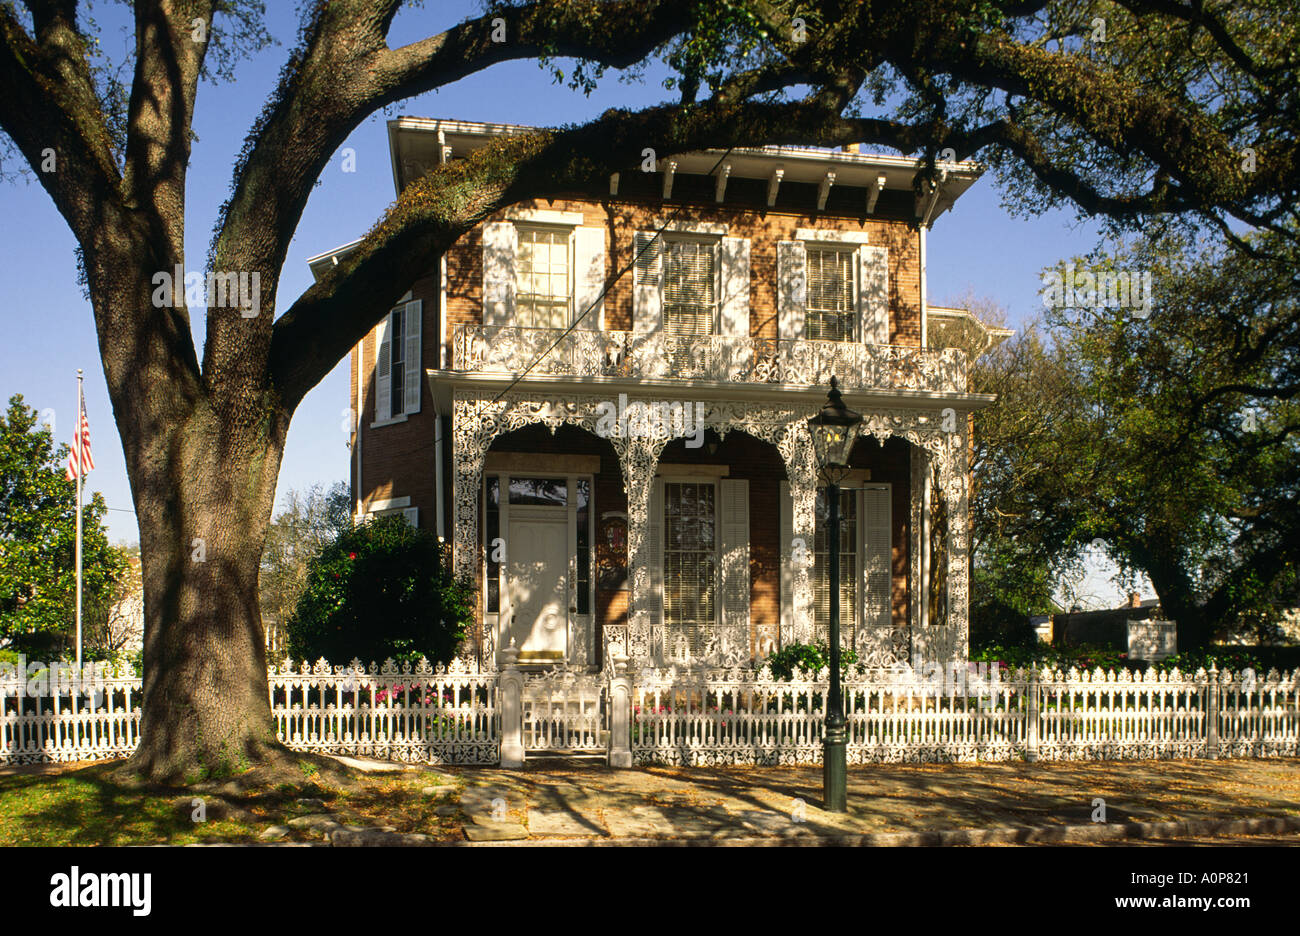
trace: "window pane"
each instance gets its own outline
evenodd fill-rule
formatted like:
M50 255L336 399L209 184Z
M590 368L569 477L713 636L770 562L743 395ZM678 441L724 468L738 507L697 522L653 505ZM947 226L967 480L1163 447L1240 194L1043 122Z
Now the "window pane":
M663 310L665 330L671 333L690 335L707 335L713 333L717 307L718 247L717 243L682 240L669 240L665 242L664 257L665 272Z
M857 559L858 525L856 491L840 491L840 611L841 645L852 646L857 620L857 591L858 563ZM811 577L814 603L814 642L829 644L830 588L829 565L829 506L825 488L818 488L816 505L816 522L814 538L814 564Z
M518 228L519 243L516 258L516 318L521 327L544 328L564 328L569 324L569 308L570 302L569 233L565 231L525 228Z
M514 505L567 506L567 483L566 479L528 478L511 477L509 487L509 504Z
M808 248L807 253L807 282L806 335L812 339L854 341L855 302L853 251L840 249Z
M716 558L715 485L711 483L665 483L664 488L664 617L668 655L675 658L703 655L714 632L716 621Z

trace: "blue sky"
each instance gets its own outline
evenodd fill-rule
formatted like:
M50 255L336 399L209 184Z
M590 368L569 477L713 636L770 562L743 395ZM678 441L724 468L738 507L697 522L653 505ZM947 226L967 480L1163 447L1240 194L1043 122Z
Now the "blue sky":
M53 410L57 441L70 441L75 418L77 368L83 368L96 469L88 476L89 489L102 491L109 507L108 526L113 541L138 541L125 467L100 364L91 310L78 285L73 238L40 185L21 181L0 186L0 272L8 286L6 341L0 347L0 392L5 400L19 392L37 410ZM610 75L591 98L558 85L534 61L502 65L369 118L344 145L356 151L356 173L343 173L340 155L327 168L314 192L292 244L280 284L281 312L311 281L305 258L357 237L368 229L394 196L384 121L399 114L525 124L559 124L592 118L611 106L633 107L658 102L666 95L653 72L640 84L623 84ZM1041 269L1089 250L1096 244L1097 226L1075 224L1072 215L1056 211L1032 220L1015 219L999 206L999 191L988 176L965 194L954 210L939 218L929 236L929 296L935 305L970 294L1005 306L1012 328L1038 314ZM228 192L233 162L293 43L298 24L291 3L268 3L268 28L282 43L241 64L234 84L200 87L187 201L187 269L202 269L216 211ZM343 361L306 398L293 419L276 500L287 490L347 479L348 465L342 414L348 406L348 369ZM401 14L389 41L404 45L477 12L477 4L456 0ZM104 47L122 54L126 9L97 7ZM191 309L196 344L203 340L203 312Z

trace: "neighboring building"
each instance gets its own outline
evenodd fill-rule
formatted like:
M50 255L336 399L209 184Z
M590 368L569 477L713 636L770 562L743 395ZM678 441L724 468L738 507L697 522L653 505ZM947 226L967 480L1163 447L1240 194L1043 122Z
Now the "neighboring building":
M524 662L600 666L612 640L637 660L746 662L784 644L826 638L825 512L805 423L824 403L832 374L865 421L842 502L844 640L873 660L963 659L967 652L967 499L970 413L993 399L968 392L966 356L953 348L931 349L925 288L926 230L979 176L971 162L944 167L942 183L917 196L915 160L817 149L767 147L672 156L650 173L633 168L563 197L519 204L492 216L442 256L352 353L352 487L358 516L396 512L452 541L455 570L477 584L479 629L466 656L488 667L513 639ZM460 157L517 127L405 118L388 123L397 190L439 162ZM938 590L921 586L935 575L926 544L933 511L951 572ZM310 259L317 276L356 244ZM967 313L944 309L938 318L949 325Z

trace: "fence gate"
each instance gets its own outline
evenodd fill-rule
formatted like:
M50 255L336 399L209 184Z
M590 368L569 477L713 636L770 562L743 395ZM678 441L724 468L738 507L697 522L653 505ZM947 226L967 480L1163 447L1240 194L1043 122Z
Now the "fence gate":
M578 672L561 667L547 673L524 676L521 693L522 737L525 754L598 754L607 751L609 734L608 711L605 696L606 677L599 673Z

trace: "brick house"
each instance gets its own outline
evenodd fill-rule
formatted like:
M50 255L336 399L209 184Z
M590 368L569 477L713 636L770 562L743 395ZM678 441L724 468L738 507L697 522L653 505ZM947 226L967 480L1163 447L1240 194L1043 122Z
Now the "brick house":
M926 230L980 175L974 163L949 164L938 184L917 195L915 160L849 151L768 147L673 155L648 172L637 166L562 198L522 203L497 213L429 264L428 272L351 354L352 488L357 516L395 512L451 541L456 573L478 586L478 627L466 657L488 668L513 640L525 665L601 666L613 640L637 660L744 662L782 645L826 638L825 507L805 420L822 406L832 374L865 422L842 498L844 641L872 660L963 659L967 651L967 477L970 413L993 398L968 393L964 352L931 346L925 286ZM522 127L400 117L388 124L397 191L429 168ZM317 275L354 246L345 245L308 261ZM944 308L935 319L949 323L968 313Z

